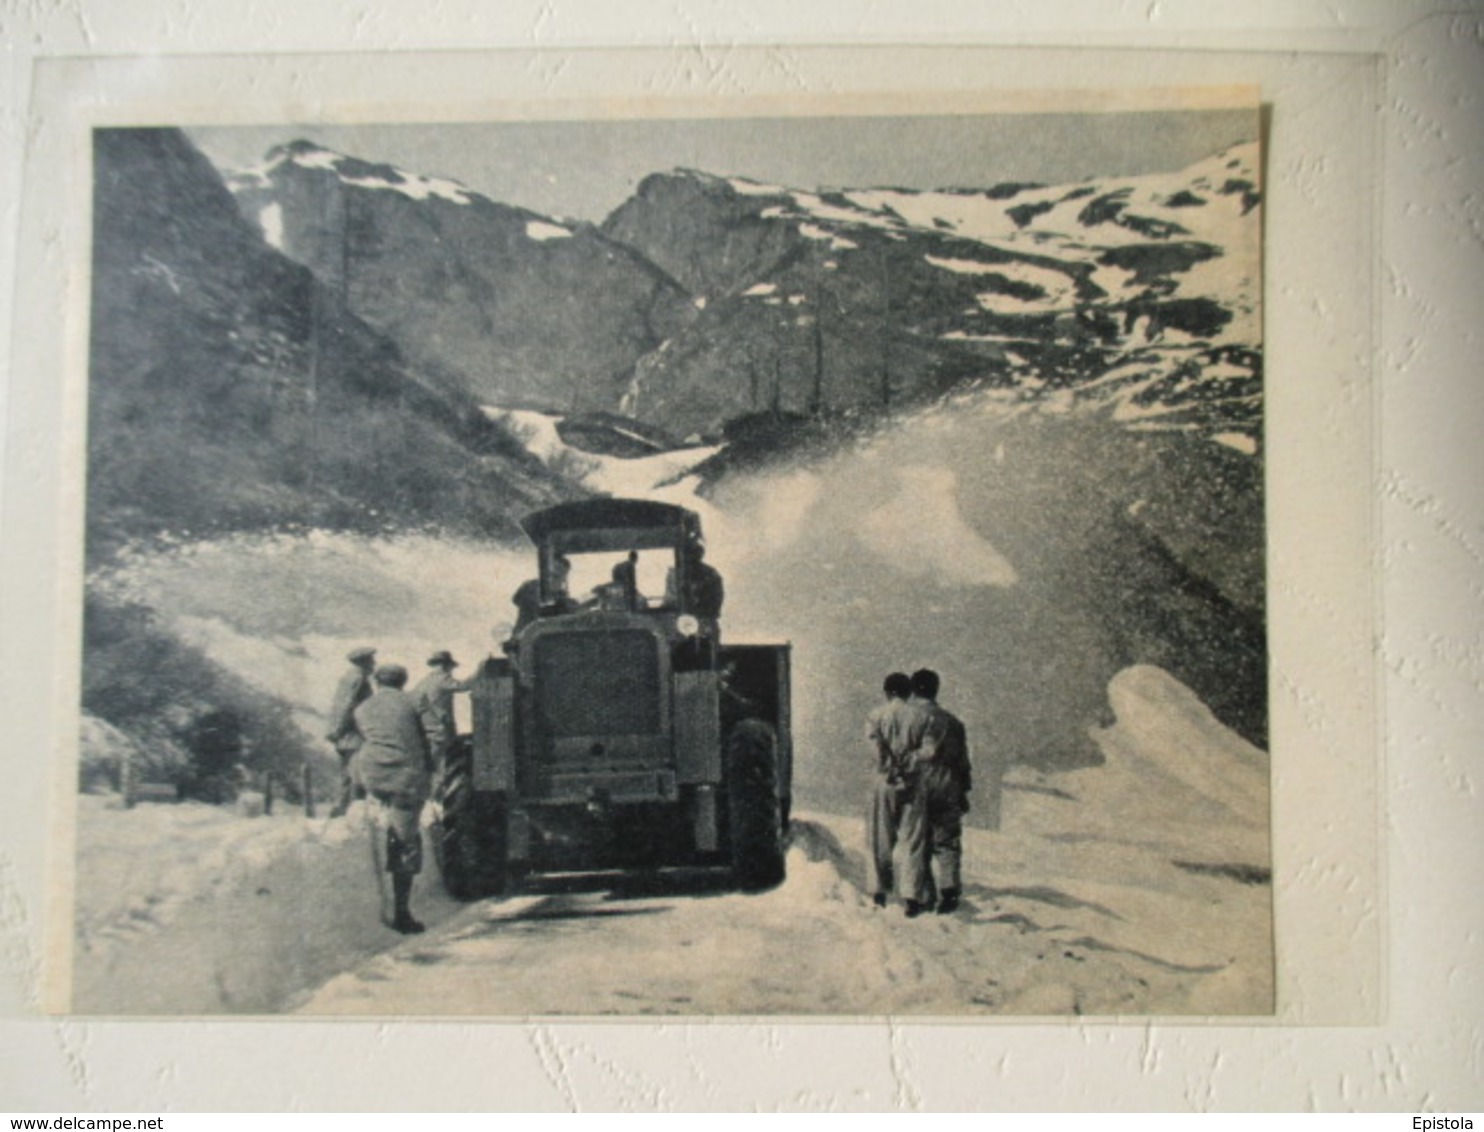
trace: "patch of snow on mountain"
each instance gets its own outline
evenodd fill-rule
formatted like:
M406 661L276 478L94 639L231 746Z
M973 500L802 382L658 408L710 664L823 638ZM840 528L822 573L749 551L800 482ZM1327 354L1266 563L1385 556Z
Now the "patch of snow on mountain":
M1225 361L1219 361L1205 365L1200 374L1202 380L1225 380L1246 378L1250 371L1245 367Z
M858 248L858 244L844 237L826 230L814 224L806 223L799 223L798 228L799 234L810 240L829 243L831 250L849 250ZM826 267L833 267L838 265L831 263Z
M472 201L464 187L450 180L422 176L399 171L403 179L395 181L374 177L356 177L341 175L342 182L348 185L373 190L393 191L419 201L435 198L443 199L458 204L468 205Z
M557 430L559 417L551 414L529 410L511 410L491 406L484 409L484 414L492 420L508 425L530 452L545 463L550 464L560 455L572 450L561 438Z
M1160 402L1149 404L1142 404L1135 401L1132 394L1139 389L1135 387L1125 396L1120 398L1112 414L1112 419L1121 423L1155 420L1159 418L1186 413L1188 407L1181 405L1173 405Z
M977 275L991 273L1000 272L1005 265L1001 263L986 263L981 261L958 258L948 258L929 255L924 255L925 261L932 265L957 274Z
M570 229L554 224L537 220L532 220L527 223L525 231L527 238L540 242L556 239L570 238L573 234Z
M1212 439L1246 455L1255 455L1258 450L1258 444L1254 438L1241 433L1225 432L1213 435Z
M795 206L807 215L824 222L874 228L890 231L902 227L902 221L895 217L827 202L817 194L796 189L789 195Z
M329 150L321 148L300 148L295 150L288 159L294 164L307 168L333 171L340 161L344 160L344 156Z
M636 458L626 458L589 453L568 445L558 431L561 415L529 410L511 410L491 406L484 409L486 416L507 426L532 454L549 466L560 466L564 473L576 477L588 489L616 496L639 496L661 498L656 492L659 485L678 481L689 470L719 452L716 446L689 447ZM693 507L694 483L670 501Z
M275 201L263 208L258 215L259 226L266 241L277 250L283 250L283 237L284 236L282 206Z
M1072 279L1063 273L1026 263L1009 263L985 274L999 275L1010 286L977 294L976 300L983 309L999 313L1020 313L1028 309L1045 310L1070 309L1075 303L1075 292ZM1032 297L1024 293L1024 288L1032 288L1041 293Z
M687 472L719 451L719 446L702 446L659 453L652 456L629 459L598 457L598 465L586 478L585 483L591 488L616 496L640 496L661 499L694 508L696 483L692 480L677 490L667 492L661 485L680 482Z
M783 196L789 191L781 187L757 182L744 178L731 178L726 181L734 191L742 195L755 196Z
M998 201L998 220L976 225L969 222L972 211L964 208L972 198L959 199L956 195L931 191L909 192L890 190L864 190L848 193L847 197L851 202L868 211L884 215L895 214L912 227L929 231L941 229L940 221L957 234L968 235L981 228L985 234L1001 231L1012 226L1003 218L1003 203Z
M267 161L257 167L234 175L230 181L233 187L270 187L272 174L286 161L305 169L332 172L346 185L371 190L396 192L419 201L436 198L459 204L471 204L470 190L456 181L413 173L393 166L373 165L321 147L297 145L277 149ZM352 169L386 170L391 176L379 176L369 172L359 176Z
M973 334L960 330L955 330L944 333L940 337L945 340L964 341L984 343L1010 343L1035 345L1041 340L1017 336L990 334Z

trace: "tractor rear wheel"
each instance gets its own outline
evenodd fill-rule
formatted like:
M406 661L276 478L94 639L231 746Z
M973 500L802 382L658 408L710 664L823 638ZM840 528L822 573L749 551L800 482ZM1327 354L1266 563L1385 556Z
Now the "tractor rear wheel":
M784 879L785 869L783 827L778 778L776 735L768 725L757 720L742 720L726 736L725 755L732 873L738 887L747 891L758 891L775 886Z
M438 815L430 831L434 853L446 891L457 900L471 900L503 893L507 886L506 851L507 813L503 797L474 790L472 771L472 743L463 736L452 745L448 753L444 773L434 792Z

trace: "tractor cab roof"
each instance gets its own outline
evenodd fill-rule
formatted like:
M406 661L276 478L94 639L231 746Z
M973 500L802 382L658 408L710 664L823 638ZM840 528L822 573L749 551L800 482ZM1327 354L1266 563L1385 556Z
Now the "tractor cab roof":
M522 522L522 529L537 547L548 547L559 553L581 553L676 548L700 539L700 521L696 513L679 506L647 500L620 498L601 498L561 504L529 515Z

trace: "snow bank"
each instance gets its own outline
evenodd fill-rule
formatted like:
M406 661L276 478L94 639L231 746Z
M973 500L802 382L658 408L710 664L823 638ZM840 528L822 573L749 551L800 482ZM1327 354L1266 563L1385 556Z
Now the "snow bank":
M508 636L515 612L509 598L533 568L526 550L417 535L385 538L311 531L300 535L245 535L181 545L169 551L125 556L120 567L89 582L117 598L147 604L178 635L254 686L288 702L306 735L318 742L326 730L326 712L349 650L365 644L376 648L382 661L399 663L420 674L433 650L450 649L467 671Z
M283 805L270 817L244 818L230 809L193 803L146 805L123 811L115 799L82 795L78 811L73 1010L91 1014L272 1012L330 975L402 940L379 923L379 892L371 867L368 835L355 808L348 820L308 819ZM455 909L438 890L432 869L416 888L413 904L424 921L436 924Z

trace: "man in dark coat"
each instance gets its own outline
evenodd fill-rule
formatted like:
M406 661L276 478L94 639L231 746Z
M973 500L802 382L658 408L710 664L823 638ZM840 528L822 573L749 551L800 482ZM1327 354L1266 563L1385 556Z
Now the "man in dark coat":
M370 676L375 666L376 650L365 646L351 650L346 656L352 667L344 673L338 682L329 712L330 727L325 736L335 749L341 765L341 783L340 796L329 814L332 818L344 816L352 800L365 795L354 778L352 759L363 741L354 719L354 710L372 694Z
M356 755L358 775L368 795L375 860L391 876L393 904L390 916L383 902L383 920L395 930L406 934L424 931L424 926L412 916L409 903L413 879L421 870L423 853L419 817L429 794L431 763L428 747L414 697L404 691L408 673L400 665L383 665L374 670L375 693L355 710L355 721L365 740Z
M969 808L968 796L973 784L964 724L937 703L940 680L934 671L922 668L911 676L912 701L926 715L921 741L911 760L912 794L902 818L900 837L906 851L902 890L908 917L936 908L937 913L948 914L958 909L961 891L962 818Z

